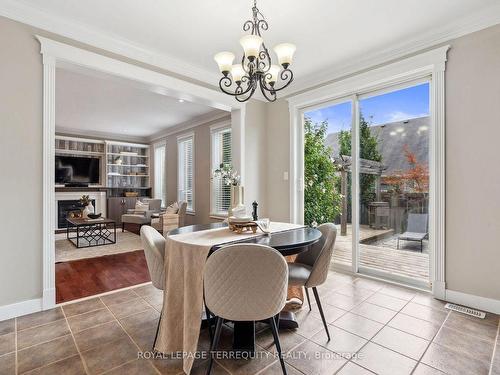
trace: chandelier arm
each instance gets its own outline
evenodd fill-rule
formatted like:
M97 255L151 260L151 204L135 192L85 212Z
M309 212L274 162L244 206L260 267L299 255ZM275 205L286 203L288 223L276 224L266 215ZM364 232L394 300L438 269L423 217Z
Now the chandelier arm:
M253 95L255 91L256 87L255 81L253 81L251 87L251 92L247 95L249 96L241 96L245 94L243 94L235 96L235 99L239 102L244 102L249 100Z
M265 89L267 90L277 92L282 90L289 86L292 83L293 79L293 72L289 69L283 69L285 70L281 71L280 76L281 79L284 83L282 87L278 87L272 86L274 87L268 86L264 81Z
M270 68L272 63L270 55L267 48L266 47L263 42L262 47L263 45L263 50L259 50L259 56L257 64L257 70L259 70L264 73L268 72Z
M242 78L242 82L248 81L247 86L244 91L238 92L238 89L244 90L241 86L241 84L236 88L234 92L229 91L225 88L229 88L232 86L233 82L230 77L226 77L224 76L220 79L219 84L219 86L220 90L226 94L234 96L243 95L249 92L252 88L252 82L249 76L243 76Z

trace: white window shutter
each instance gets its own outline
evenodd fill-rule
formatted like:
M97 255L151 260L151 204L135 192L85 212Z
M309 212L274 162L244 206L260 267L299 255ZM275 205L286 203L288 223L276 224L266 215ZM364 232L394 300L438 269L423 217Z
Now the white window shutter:
M219 168L221 164L231 164L231 128L214 129L211 134L211 158L212 172ZM230 186L225 185L221 178L213 176L212 180L211 189L211 214L220 216L227 215L230 204Z

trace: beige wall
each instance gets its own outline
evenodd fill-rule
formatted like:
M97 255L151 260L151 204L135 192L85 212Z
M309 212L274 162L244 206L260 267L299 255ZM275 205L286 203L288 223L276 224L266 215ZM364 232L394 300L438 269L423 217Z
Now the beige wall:
M2 163L0 178L0 193L2 197L2 214L0 220L0 295L0 306L16 302L40 297L42 290L42 118L42 62L39 43L27 32L27 28L19 24L0 17L0 49L2 56L0 60L0 159Z
M447 288L462 292L500 300L500 145L500 25L454 40L448 55L449 59L446 72L446 195L446 239L447 243L446 260L446 274Z
M446 206L446 280L448 289L500 300L500 242L498 238L500 231L500 174L498 170L500 159L498 140L500 136L500 81L500 25L451 41L446 71L446 169L446 193L447 197ZM283 172L290 170L289 146L290 127L288 107L285 99L268 107L268 136L277 142L271 142L269 148L273 161L268 170L268 197L271 209L270 217L282 220L289 218L289 184L283 181Z

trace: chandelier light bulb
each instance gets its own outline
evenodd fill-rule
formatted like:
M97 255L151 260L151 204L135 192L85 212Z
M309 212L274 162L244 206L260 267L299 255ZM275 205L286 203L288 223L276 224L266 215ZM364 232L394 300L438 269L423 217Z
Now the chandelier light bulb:
M281 69L281 67L277 65L271 65L270 69L269 70L266 74L265 76L266 82L267 82L272 85L278 80L278 75Z
M245 54L246 57L250 60L252 60L258 56L263 40L260 36L256 35L246 35L240 39L240 43L244 50Z
M292 63L293 57L294 54L296 50L296 46L294 44L288 43L282 43L282 44L275 45L274 50L278 58L278 60L279 64L283 66L285 69Z
M230 52L225 51L223 52L217 53L214 57L214 59L217 63L219 67L220 72L226 76L231 71L233 62L235 58L234 54Z
M236 64L232 66L231 70L231 74L233 79L236 83L240 83L242 79L242 78L245 74L246 73L241 65L242 64Z

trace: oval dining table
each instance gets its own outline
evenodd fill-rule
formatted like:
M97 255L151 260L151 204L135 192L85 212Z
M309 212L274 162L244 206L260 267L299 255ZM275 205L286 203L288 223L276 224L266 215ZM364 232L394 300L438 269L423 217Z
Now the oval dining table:
M295 255L308 250L310 246L319 241L321 237L321 233L318 229L307 227L301 227L295 229L269 234L253 237L213 246L210 251L209 255L221 247L237 243L252 243L270 246L278 251L284 256ZM255 322L234 322L234 327L233 350L240 353L244 352L249 355L253 354L255 350ZM170 231L167 235L173 235L185 233L190 233L225 227L228 227L227 223L210 223L187 226ZM295 314L290 311L281 311L280 316L279 328L288 329L298 328L298 323L295 318Z

